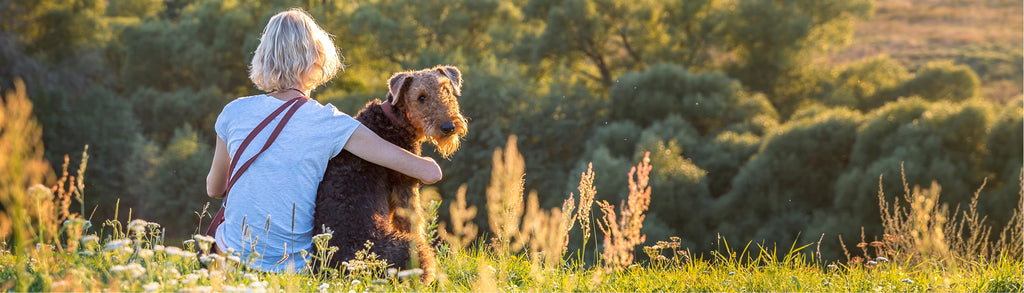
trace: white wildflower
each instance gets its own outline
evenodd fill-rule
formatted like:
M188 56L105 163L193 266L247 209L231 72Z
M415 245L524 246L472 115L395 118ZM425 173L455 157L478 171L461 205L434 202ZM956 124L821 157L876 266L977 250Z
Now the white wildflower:
M145 229L148 224L148 222L144 220L138 219L136 219L129 222L128 226L128 230L133 232L137 235L142 235L145 233Z
M352 280L350 284L353 285L357 285L361 284L361 281L359 280Z
M888 262L889 260L887 258L883 257L878 257L877 256L876 261L881 262Z
M145 274L146 270L146 269L139 264L137 263L131 263L126 266L127 271L129 275L133 278L137 278L140 277Z
M151 258L154 254L154 253L152 250L148 249L143 249L139 251L139 257L140 257L147 260Z
M172 256L184 256L188 254L185 252L180 248L173 246L169 246L164 248L164 251L167 255Z
M164 252L165 246L161 245L155 245L153 248L154 251L160 253Z
M93 234L91 234L81 238L80 241L82 244L93 243L98 243L99 237Z
M152 292L157 291L160 287L161 286L157 283L155 282L151 282L144 285L143 284L143 289L147 292Z
M237 264L241 261L239 256L235 255L230 255L225 258L232 264Z
M248 280L251 282L258 282L259 280L257 276L255 274L251 273L245 273L243 276L243 278Z
M906 283L910 284L914 284L914 281L908 278L906 278L902 280L900 281Z
M323 292L327 292L330 286L329 283L324 282L326 283L321 283L318 287L318 291Z
M870 260L865 263L868 265L876 265L877 263L876 261Z
M132 242L131 239L120 239L109 241L104 247L104 251L112 251L120 249L125 246L130 246Z

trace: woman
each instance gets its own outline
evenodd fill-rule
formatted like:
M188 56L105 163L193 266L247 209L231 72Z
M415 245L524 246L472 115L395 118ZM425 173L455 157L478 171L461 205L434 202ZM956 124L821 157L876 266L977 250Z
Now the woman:
M344 149L366 160L419 179L428 184L441 180L441 170L433 159L412 154L382 139L360 123L329 104L325 106L310 100L299 108L269 149L262 153L232 187L225 204L225 220L216 230L216 245L222 251L240 252L243 261L257 255L250 267L269 272L299 271L305 268L306 262L300 250L311 251L312 226L316 192L329 160ZM215 198L223 197L228 180L231 156L238 154L238 147L249 133L270 113L290 99L308 95L314 88L330 80L342 66L332 40L307 13L300 9L291 9L273 16L265 28L250 68L250 78L258 88L268 94L239 98L225 106L214 125L218 137L211 169L207 179L208 195ZM257 153L280 118L277 118L253 140L251 145L241 153L240 161L244 162Z

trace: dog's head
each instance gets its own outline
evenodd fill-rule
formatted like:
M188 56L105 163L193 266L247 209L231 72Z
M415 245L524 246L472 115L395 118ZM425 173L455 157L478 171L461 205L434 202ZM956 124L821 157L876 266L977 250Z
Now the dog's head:
M455 66L437 66L429 69L397 73L389 79L389 101L397 108L404 113L415 130L418 139L431 142L442 156L448 157L459 148L461 138L467 134L467 122L461 111L458 101L461 94L462 80L461 72Z

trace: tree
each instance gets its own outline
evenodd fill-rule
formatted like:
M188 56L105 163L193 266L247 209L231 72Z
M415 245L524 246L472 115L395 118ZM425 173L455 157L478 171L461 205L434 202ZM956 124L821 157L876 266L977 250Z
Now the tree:
M726 41L725 49L736 56L737 61L727 66L730 75L740 80L744 86L753 91L766 93L774 106L785 117L794 112L815 89L819 79L811 62L816 55L844 46L852 37L854 20L868 17L872 14L873 4L872 0L839 1L790 0L759 0L755 1L739 1L729 7L731 16L726 22L724 30Z

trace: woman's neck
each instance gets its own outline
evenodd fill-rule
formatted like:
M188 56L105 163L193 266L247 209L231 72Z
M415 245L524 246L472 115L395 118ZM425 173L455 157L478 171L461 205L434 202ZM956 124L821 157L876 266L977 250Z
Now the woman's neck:
M278 90L268 94L267 95L272 97L283 101L287 101L296 97L303 96L308 96L307 91L298 88L289 88Z

